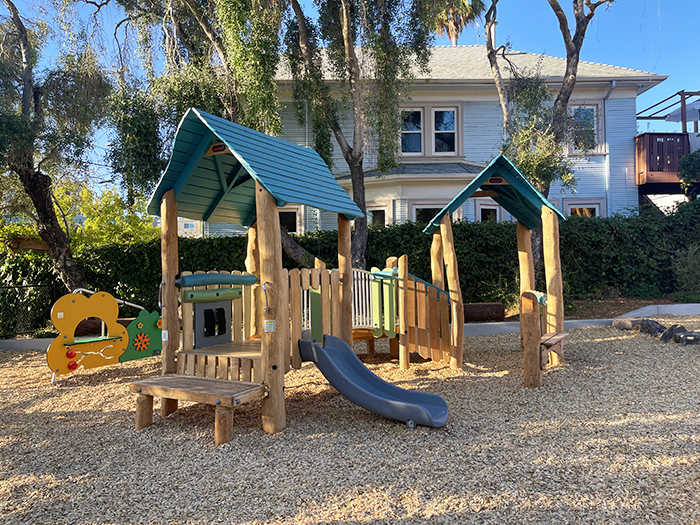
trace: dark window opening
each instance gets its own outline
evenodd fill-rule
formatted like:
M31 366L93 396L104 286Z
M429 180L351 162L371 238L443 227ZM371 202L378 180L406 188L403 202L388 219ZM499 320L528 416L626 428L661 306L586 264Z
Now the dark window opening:
M385 210L374 210L369 212L371 220L371 225L383 226L386 224L385 219Z
M416 208L415 211L416 218L415 221L417 223L427 223L431 221L443 208Z
M480 219L481 222L488 222L490 221L497 222L498 218L498 210L494 208L481 208L480 213L481 218Z
M281 226L285 228L288 233L297 233L297 215L296 211L279 211L279 218Z

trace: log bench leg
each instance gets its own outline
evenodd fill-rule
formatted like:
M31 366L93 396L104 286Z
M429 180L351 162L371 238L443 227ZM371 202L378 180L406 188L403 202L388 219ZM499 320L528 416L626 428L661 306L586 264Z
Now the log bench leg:
M215 445L217 446L231 441L233 437L233 407L216 407L215 412Z
M140 394L137 399L136 403L135 424L135 429L140 430L151 425L153 421L153 396L149 395Z
M178 409L178 400L176 399L165 398L161 398L161 417L166 417L170 414L176 412Z

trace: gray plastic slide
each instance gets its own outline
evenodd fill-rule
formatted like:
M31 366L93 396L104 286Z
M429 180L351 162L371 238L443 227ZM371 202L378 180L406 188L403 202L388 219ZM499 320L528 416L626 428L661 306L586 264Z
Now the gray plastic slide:
M435 427L443 426L448 421L448 407L446 402L441 396L430 393L402 389L383 380L368 370L344 340L325 334L323 347L311 341L299 340L302 360L314 362L332 386L336 388L341 394L360 406L381 416L406 422L409 428L414 428L416 424Z

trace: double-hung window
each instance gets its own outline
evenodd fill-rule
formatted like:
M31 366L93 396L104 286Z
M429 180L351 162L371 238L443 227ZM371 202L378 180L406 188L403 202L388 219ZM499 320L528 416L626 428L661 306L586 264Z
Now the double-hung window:
M457 152L457 143L456 126L457 112L456 108L434 108L432 112L433 120L432 152L436 155L455 155Z
M406 109L402 111L401 152L406 155L419 155L423 154L423 110Z

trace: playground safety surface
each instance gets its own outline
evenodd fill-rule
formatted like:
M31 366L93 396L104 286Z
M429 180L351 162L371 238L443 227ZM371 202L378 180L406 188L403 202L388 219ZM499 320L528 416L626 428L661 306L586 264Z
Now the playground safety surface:
M0 351L0 513L3 524L52 523L91 524L152 523L156 524L451 523L700 523L700 347L666 344L641 333L598 326L572 330L565 346L566 365L546 372L542 389L523 390L523 359L518 334L465 337L465 367L459 371L431 361L412 363L409 371L398 370L397 362L381 357L386 341L376 341L377 356L361 356L370 370L396 385L443 395L451 410L446 427L408 429L406 425L374 415L340 396L310 363L286 376L287 430L270 436L261 431L259 402L243 405L234 412L233 441L216 448L213 443L212 406L191 403L162 421L157 411L154 425L138 432L133 429L135 398L127 386L133 381L160 374L160 365L156 358L62 376L52 388L43 351ZM700 330L700 317L656 316L665 326L679 322L691 330Z

